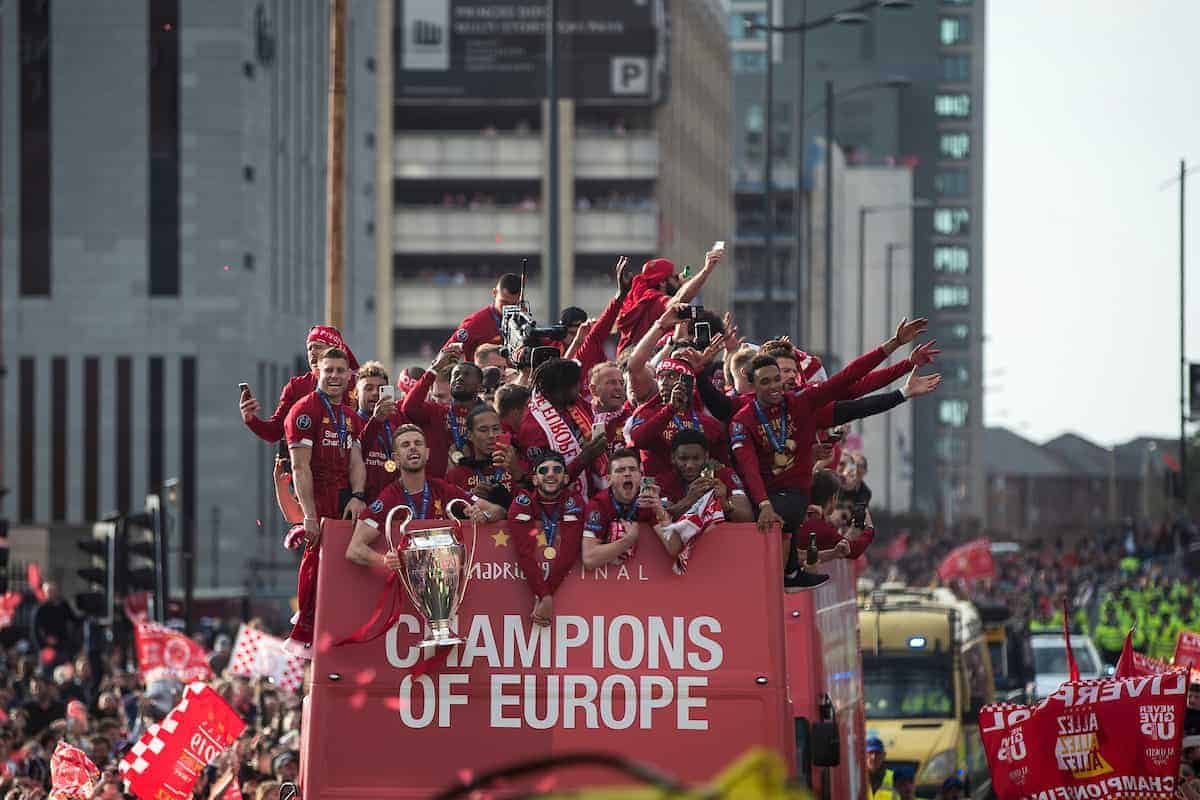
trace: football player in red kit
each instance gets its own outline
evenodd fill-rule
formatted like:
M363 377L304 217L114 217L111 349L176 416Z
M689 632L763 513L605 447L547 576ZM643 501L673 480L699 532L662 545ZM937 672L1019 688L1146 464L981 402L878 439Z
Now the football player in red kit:
M629 435L632 444L642 451L644 469L648 474L655 475L669 470L671 461L671 439L680 430L694 430L702 432L711 442L710 451L721 461L728 462L727 441L723 425L704 411L700 404L696 393L695 374L688 363L679 358L665 358L656 370L659 392L654 398L638 407L630 424Z
M553 596L580 556L582 538L584 505L582 497L568 482L566 465L562 455L552 451L541 451L532 464L534 490L520 490L508 510L509 528L519 564L535 597L531 618L535 624L549 626L554 616Z
M639 536L638 521L652 525L664 524L670 521L661 503L656 485L652 483L644 485L640 459L636 450L625 448L613 452L609 457L609 487L595 494L589 502L586 511L582 547L583 566L592 569L610 563L626 560L634 555Z
M331 326L317 325L310 330L306 339L306 350L310 368L309 372L291 378L282 390L277 408L269 419L264 420L256 416L261 408L257 399L247 392L243 393L239 408L245 425L260 438L273 444L284 438L284 424L288 413L295 403L315 390L318 383L318 363L322 355L330 348L337 348L346 354L351 372L357 371L359 365L339 331Z
M459 348L451 346L441 352L429 371L424 374L402 405L402 412L411 422L420 426L425 433L430 452L429 471L433 476L444 477L450 466L458 463L463 457L467 442L466 417L479 402L479 394L482 384L482 370L470 362L458 360ZM438 373L451 365L455 364L450 376L450 405L429 401L428 395Z
M654 476L669 515L674 518L685 512L709 490L717 488L726 522L753 522L754 515L742 481L736 471L713 460L710 455L710 441L701 431L681 430L671 440L672 465L669 470Z
M310 658L315 608L316 579L320 553L320 519L342 517L357 519L364 509L366 472L359 440L363 425L353 408L342 404L350 378L349 359L341 349L329 348L318 362L319 376L317 389L295 403L289 411L284 425L292 463L293 483L304 516L303 523L306 548L300 566L297 591L299 610L288 643L290 652Z
M521 301L521 277L514 274L504 274L499 279L496 285L491 291L493 299L491 304L480 309L464 319L442 348L454 344L462 345L464 360L473 361L476 348L482 344L489 343L500 344L502 340L501 336L502 312L504 307L516 305Z
M393 432L408 421L399 411L387 373L379 361L370 361L363 364L357 374L357 414L364 426L361 443L367 476L365 491L369 499L375 498L383 487L394 479L398 464L392 454Z
M473 497L445 480L428 475L426 470L430 452L422 431L417 425L407 424L396 430L393 443L393 454L399 465L398 477L384 488L359 519L346 552L347 560L366 566L382 566L392 570L400 569L401 564L398 554L390 549L384 554L377 553L370 546L381 533L389 512L397 506L404 505L412 509L414 520L447 519L448 515L447 505L454 499L461 499L469 504L467 513L470 518L481 523L503 518L504 509L488 501Z
M479 494L507 508L511 501L515 482L523 478L525 473L522 463L511 440L511 435L503 433L499 416L492 407L481 403L467 415L466 424L468 439L463 457L457 465L451 467L446 476L446 480L464 491Z

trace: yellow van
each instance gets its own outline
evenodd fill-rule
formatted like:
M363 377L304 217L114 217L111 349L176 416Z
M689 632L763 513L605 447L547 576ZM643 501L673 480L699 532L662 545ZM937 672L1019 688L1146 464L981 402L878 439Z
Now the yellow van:
M962 601L947 589L921 589L886 583L880 588L860 593L858 602L867 736L877 736L885 743L888 768L908 767L915 772L917 796L933 797L947 778L957 776L967 785L967 796L983 798L990 793L990 779L978 727L978 710L994 699L991 663L980 614L970 602Z

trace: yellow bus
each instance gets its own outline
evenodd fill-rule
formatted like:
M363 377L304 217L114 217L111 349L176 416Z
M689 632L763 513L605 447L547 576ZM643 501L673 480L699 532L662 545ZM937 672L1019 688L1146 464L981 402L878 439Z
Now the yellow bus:
M947 778L955 775L963 781L971 798L988 797L991 785L977 721L979 709L994 699L991 663L980 614L971 603L960 600L947 589L921 589L889 584L859 595L859 622L867 736L878 736L886 746L888 768L909 767L915 772L917 796L933 797Z

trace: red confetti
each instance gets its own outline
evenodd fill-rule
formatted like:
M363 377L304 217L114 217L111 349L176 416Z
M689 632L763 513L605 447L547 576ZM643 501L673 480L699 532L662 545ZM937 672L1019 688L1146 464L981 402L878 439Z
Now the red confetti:
M384 706L390 710L398 712L403 708L408 708L408 701L398 696L395 697L390 697L384 700Z
M230 269L230 265L226 264L222 266L224 271L229 271Z
M473 777L473 771L469 769L464 768L458 770L457 775L462 784L469 784Z
M372 669L360 671L356 677L356 683L360 685L365 685L373 682L376 676L376 671Z
M547 793L557 784L557 778L552 775L548 775L536 784L535 787L539 793Z
M365 690L359 690L350 695L348 699L348 703L351 708L355 710L360 710L366 706L367 694Z
M262 526L262 520L260 519L256 519L256 525L260 527Z
M319 637L317 644L317 651L321 653L329 652L333 644L333 634L325 633Z

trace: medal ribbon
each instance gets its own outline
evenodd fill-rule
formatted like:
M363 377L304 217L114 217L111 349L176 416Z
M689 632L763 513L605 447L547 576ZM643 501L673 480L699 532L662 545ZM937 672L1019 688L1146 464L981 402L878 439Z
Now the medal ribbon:
M685 424L678 414L673 415L673 421L678 430L692 429L703 432L703 429L697 413L694 408L690 412L692 425Z
M408 505L414 508L415 514L414 519L422 520L427 518L430 505L431 493L428 481L426 479L422 491L422 504L419 511L416 511L415 504L412 497L404 486L402 481L400 482L401 488L405 496Z
M335 415L330 401L326 394L321 390L317 388L317 393L331 421L336 419L339 447L343 449L347 448L347 441L348 435L344 410L340 404L338 410L340 413Z
M543 508L541 512L541 516L543 525L543 531L546 537L547 546L550 547L554 546L559 522L562 512L560 510L552 516Z
M780 432L778 436L757 399L754 399L754 406L756 415L772 448L778 453L784 453L786 449L787 431L787 410L786 401L781 405Z
M384 421L384 433L379 434L379 441L388 459L392 457L392 429L389 421ZM364 411L358 409L357 413L364 423L369 422L370 418Z
M628 511L626 511L625 507L617 500L610 486L609 493L610 499L620 518L627 521L633 521L637 511L637 499L630 503Z
M464 451L466 436L460 429L458 420L453 404L447 410L447 418L455 449L460 451Z

